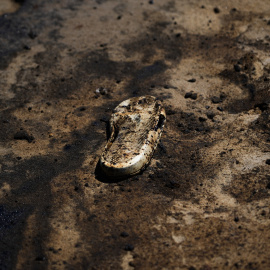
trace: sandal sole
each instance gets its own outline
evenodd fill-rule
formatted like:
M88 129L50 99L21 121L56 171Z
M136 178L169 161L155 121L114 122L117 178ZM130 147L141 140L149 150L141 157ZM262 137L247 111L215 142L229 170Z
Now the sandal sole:
M163 130L166 119L166 114L161 102L152 96L142 96L128 99L119 104L115 109L110 120L110 137L100 158L100 166L102 170L107 176L117 178L131 176L139 173L146 168L149 163L158 144Z

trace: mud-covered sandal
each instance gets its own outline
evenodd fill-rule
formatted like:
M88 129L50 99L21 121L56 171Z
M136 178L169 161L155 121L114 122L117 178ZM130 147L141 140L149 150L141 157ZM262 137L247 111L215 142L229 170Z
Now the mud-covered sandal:
M166 118L165 110L162 106L161 102L152 96L142 96L128 99L119 104L115 109L110 120L110 137L100 158L100 166L103 172L108 176L118 178L126 177L137 174L144 169L148 165L161 137Z

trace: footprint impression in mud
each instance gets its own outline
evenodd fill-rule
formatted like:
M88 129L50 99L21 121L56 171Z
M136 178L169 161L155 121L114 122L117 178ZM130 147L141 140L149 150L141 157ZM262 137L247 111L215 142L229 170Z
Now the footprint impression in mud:
M115 109L110 120L110 137L100 158L100 167L102 171L107 177L120 178L124 178L139 173L148 165L160 139L166 119L165 111L160 101L158 101L154 96L143 96L128 99L119 104Z

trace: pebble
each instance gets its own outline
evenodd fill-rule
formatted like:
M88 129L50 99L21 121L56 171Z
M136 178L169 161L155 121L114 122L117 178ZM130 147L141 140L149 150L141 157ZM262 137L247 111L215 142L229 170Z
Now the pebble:
M95 91L95 92L98 96L98 94L104 95L108 94L108 90L106 88L100 87L101 88L97 88Z
M171 189L178 188L181 186L176 182L172 180L168 182L165 184L165 187L167 187Z
M220 97L214 96L211 98L212 103L217 104L217 103L221 103L222 101L222 99Z
M15 132L14 139L17 140L27 140L30 144L35 138L31 135L29 135L26 131L22 130L20 132L19 130L16 134Z
M80 111L85 111L86 109L86 107L82 106L80 107L79 108Z
M201 122L205 122L207 119L203 117L199 117L199 121Z
M87 219L87 221L91 221L95 218L98 217L94 214L92 215L90 215Z
M237 64L235 66L234 64L234 69L236 72L240 72L241 70L240 66Z
M123 237L128 237L130 235L126 232L121 232L120 236Z
M125 251L133 251L134 250L134 246L130 244L127 244L124 248Z
M35 39L37 36L37 34L33 31L31 30L28 34L28 35L31 39Z
M34 259L37 261L45 261L47 259L43 256L39 256Z
M32 48L27 45L24 45L23 49L24 48L26 50L30 50Z
M220 10L217 6L216 8L215 6L214 11L216 14L220 13Z
M238 216L237 218L236 216L234 219L235 222L238 222L239 220Z
M189 92L187 92L184 97L187 98L189 98L195 100L197 99L197 93Z
M224 98L225 100L227 96L225 93L221 93L220 96L220 98L223 102Z
M213 119L215 116L216 115L212 112L208 112L207 115L207 116L209 119Z

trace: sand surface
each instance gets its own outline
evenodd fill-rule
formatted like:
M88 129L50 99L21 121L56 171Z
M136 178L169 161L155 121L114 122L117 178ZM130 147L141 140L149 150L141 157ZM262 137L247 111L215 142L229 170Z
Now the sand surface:
M95 0L27 0L14 2L5 0L0 3L0 242L0 269L178 269L199 270L222 269L270 269L270 106L270 0L199 1L183 0L164 1ZM122 181L106 181L95 176L95 168L106 142L106 123L115 107L126 98L151 94L163 101L167 114L167 120L161 143L147 169L141 174ZM104 95L96 95L96 89L102 87L109 91Z

